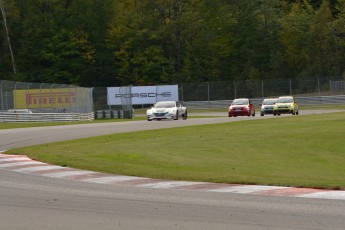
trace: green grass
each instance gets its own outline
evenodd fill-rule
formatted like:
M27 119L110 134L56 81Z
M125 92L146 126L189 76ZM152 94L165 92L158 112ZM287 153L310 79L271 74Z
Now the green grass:
M274 185L321 188L345 189L345 147L344 143L345 131L345 118L344 113L303 116L288 116L276 119L252 120L209 125L158 130L109 135L77 140L28 147L8 151L9 154L24 154L36 160L58 165L109 173L167 179L229 183Z

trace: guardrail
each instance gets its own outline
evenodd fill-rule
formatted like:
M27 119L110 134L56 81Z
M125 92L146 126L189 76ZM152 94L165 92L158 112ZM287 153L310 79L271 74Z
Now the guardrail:
M296 100L302 105L334 105L345 104L345 95L334 95L332 96L316 96L308 97L296 96Z
M0 122L60 122L81 121L89 121L94 120L94 112L88 113L18 113L4 112L0 112Z
M345 95L336 95L332 96L305 96L307 97L299 96L295 96L296 99L300 105L300 106L321 105L334 105L345 104ZM187 101L183 104L189 108L207 109L210 108L226 108L231 104L232 100L219 100L215 101ZM253 98L252 101L255 106L259 106L262 102L264 98Z
M133 118L134 114L134 111L122 110L97 110L95 113L95 119L106 119L121 118L125 118L129 119Z

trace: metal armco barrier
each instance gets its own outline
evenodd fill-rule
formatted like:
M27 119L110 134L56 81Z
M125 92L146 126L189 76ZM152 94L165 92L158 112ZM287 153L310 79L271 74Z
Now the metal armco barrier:
M295 97L298 102L300 106L322 105L344 105L345 103L345 95L335 95L333 96L310 96L306 97L298 96ZM232 100L219 100L217 101L188 101L184 102L185 105L190 108L200 108L226 108L231 104ZM252 101L255 106L259 106L262 102L264 98L252 98ZM285 95L280 95L283 96Z
M120 110L97 110L95 113L95 119L106 119L123 118L127 118L129 119L133 117L133 113L132 111Z
M6 122L10 123L11 122L53 122L86 121L90 121L94 120L95 114L94 116L94 112L88 113L16 113L4 112L0 112L0 122Z

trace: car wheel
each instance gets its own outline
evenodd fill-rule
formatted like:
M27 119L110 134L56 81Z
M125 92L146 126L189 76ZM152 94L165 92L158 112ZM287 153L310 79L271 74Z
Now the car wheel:
M297 109L296 114L297 115L299 115L299 111Z
M255 111L254 109L252 116L255 116Z
M183 116L183 120L186 120L188 116L187 112L187 110Z
M174 118L174 120L178 120L179 119L178 112L176 112L176 114Z
M147 121L153 121L151 119L147 118Z

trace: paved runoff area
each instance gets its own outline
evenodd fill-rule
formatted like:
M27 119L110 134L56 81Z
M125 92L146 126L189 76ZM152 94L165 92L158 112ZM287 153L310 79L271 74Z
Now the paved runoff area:
M0 169L33 175L48 177L52 178L72 180L92 183L107 184L114 184L118 185L136 187L158 189L174 189L179 190L202 191L224 193L231 193L248 194L297 197L326 199L345 200L345 190L329 190L306 188L285 187L277 186L251 185L239 185L215 183L181 181L164 180L138 177L109 174L76 169L52 165L32 160L26 156L16 155L8 155L0 153Z

